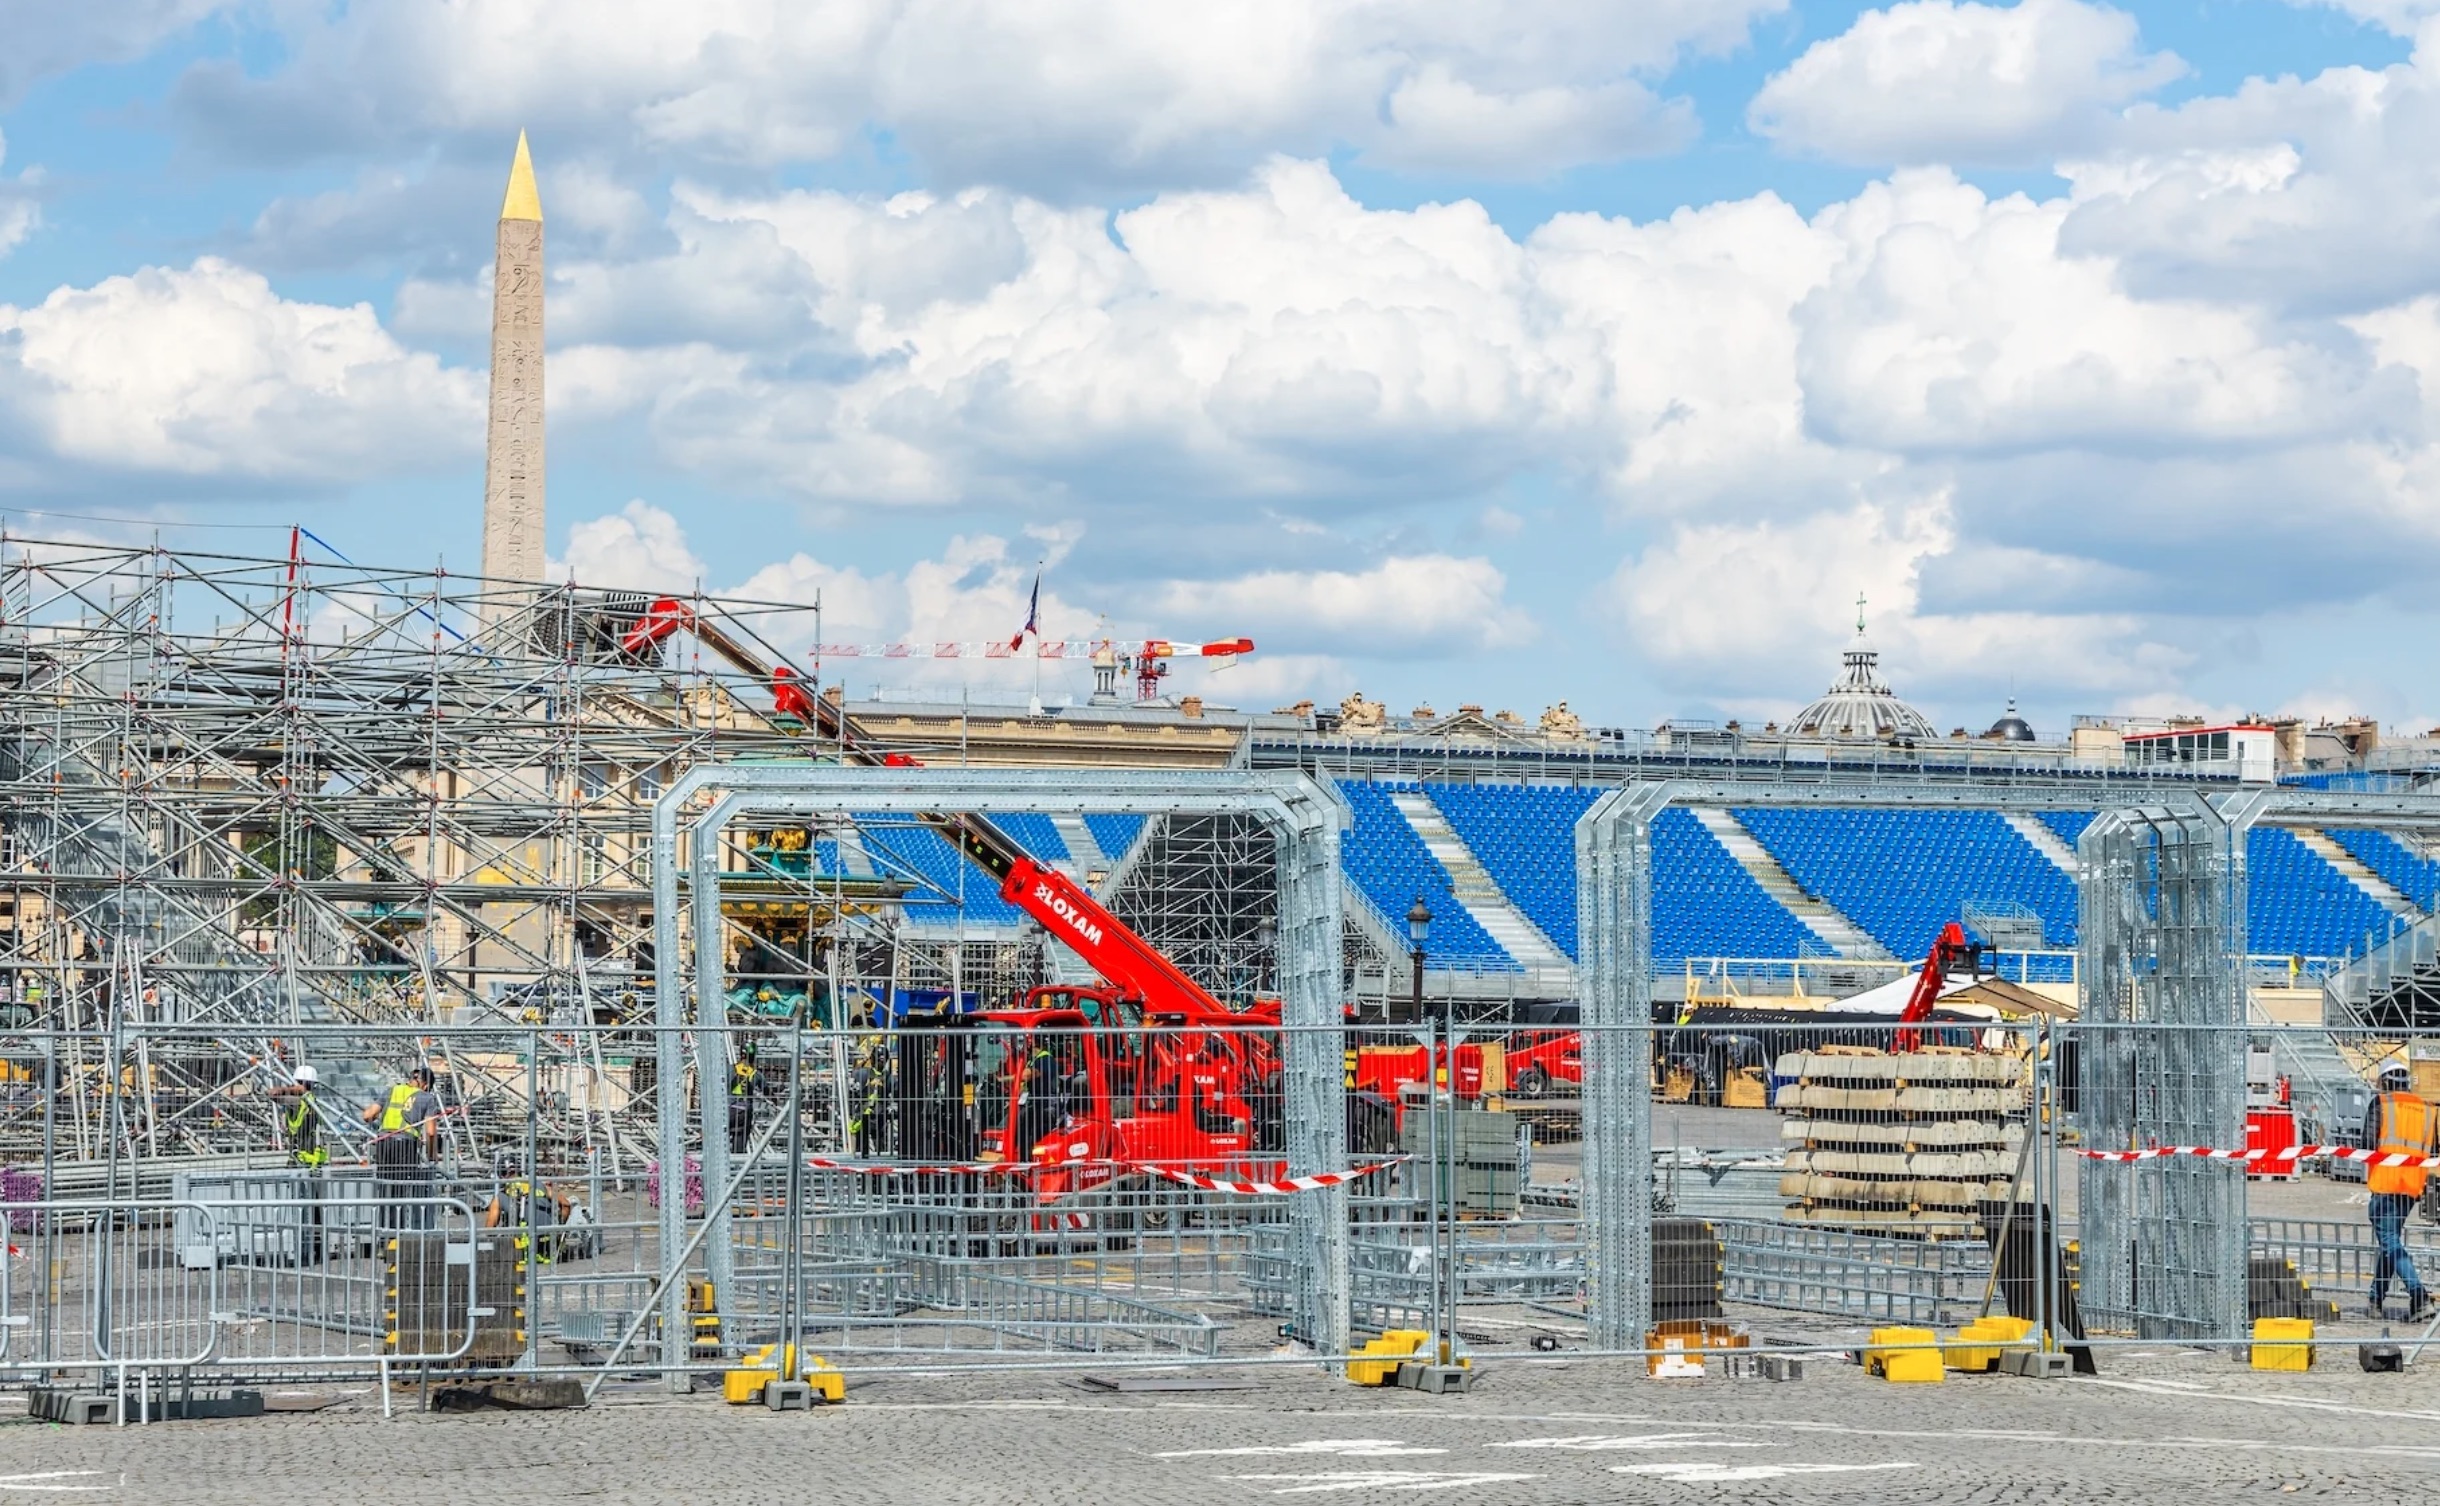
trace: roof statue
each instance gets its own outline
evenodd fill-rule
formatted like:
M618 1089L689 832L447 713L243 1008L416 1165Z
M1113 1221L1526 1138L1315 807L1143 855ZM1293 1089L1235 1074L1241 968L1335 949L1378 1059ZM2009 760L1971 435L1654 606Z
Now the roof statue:
M1857 635L1844 653L1844 671L1823 696L1801 710L1788 724L1785 735L1798 739L1865 740L1887 738L1902 740L1931 739L1937 735L1924 715L1898 697L1880 677L1877 669L1878 654L1865 636L1864 597L1858 596Z
M1538 725L1540 731L1545 735L1556 740L1579 740L1585 735L1581 719L1571 712L1566 701L1562 700L1541 714Z
M1382 703L1366 700L1359 690L1350 693L1339 705L1340 725L1342 733L1354 735L1376 734L1385 730L1387 722L1386 708Z

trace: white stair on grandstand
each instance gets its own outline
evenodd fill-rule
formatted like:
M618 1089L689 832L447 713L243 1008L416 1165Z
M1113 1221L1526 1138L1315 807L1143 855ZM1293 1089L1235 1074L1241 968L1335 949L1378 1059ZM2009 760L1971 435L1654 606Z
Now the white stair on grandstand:
M869 852L862 842L860 830L850 824L841 828L837 835L840 865L847 876L869 878L878 876L878 870Z
M2295 827L2292 831L2299 841L2336 870L2354 886L2395 915L2417 917L2422 914L2420 907L2322 831Z
M1112 865L1112 859L1101 848L1091 829L1078 814L1052 815L1050 820L1069 850L1072 861L1067 866L1072 876L1082 882L1088 881L1091 875L1106 873Z
M2056 831L2034 816L2013 812L2003 812L2002 819L2034 848L2072 879L2079 875L2080 863L2077 853Z
M1692 813L1764 890L1842 958L1888 960L1893 955L1869 934L1828 903L1807 893L1753 834L1724 807L1692 806Z
M1518 964L1529 970L1563 973L1571 967L1570 959L1508 899L1428 795L1416 790L1393 793L1392 801L1434 857L1450 875L1452 894L1474 919Z

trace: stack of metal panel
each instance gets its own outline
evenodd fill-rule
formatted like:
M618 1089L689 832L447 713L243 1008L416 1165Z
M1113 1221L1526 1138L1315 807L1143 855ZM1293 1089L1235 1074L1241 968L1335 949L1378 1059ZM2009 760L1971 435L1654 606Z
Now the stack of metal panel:
M1429 1110L1420 1105L1410 1108L1401 1127L1401 1151L1412 1158L1413 1178L1408 1185L1436 1187L1435 1202L1451 1197L1449 1173L1453 1167L1455 1208L1461 1216L1512 1216L1517 1212L1524 1174L1516 1116L1505 1111L1465 1110L1438 1112L1438 1130L1431 1128ZM1437 1161L1428 1172L1425 1165Z
M2011 1054L1937 1049L1900 1053L1834 1048L1783 1054L1776 1070L1790 1082L1778 1095L1779 1106L1791 1113L1781 1130L1789 1149L1780 1183L1788 1221L1867 1231L1957 1238L1978 1233L1977 1205L2007 1195L2025 1135L2019 1117L2026 1106L2025 1063Z
M506 1363L520 1358L526 1350L527 1263L516 1239L506 1231L476 1231L471 1241L451 1239L446 1230L400 1230L386 1237L390 1352L401 1357L445 1358L475 1363Z
M1652 1221L1652 1314L1655 1321L1720 1318L1724 1281L1724 1252L1719 1233L1710 1220L1663 1216Z

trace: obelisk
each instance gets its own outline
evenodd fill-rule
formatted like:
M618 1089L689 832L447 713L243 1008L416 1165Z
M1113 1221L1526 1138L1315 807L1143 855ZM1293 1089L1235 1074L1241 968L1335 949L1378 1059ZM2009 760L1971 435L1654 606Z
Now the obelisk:
M481 574L496 579L538 582L544 573L544 307L542 214L525 133L520 132L497 231Z

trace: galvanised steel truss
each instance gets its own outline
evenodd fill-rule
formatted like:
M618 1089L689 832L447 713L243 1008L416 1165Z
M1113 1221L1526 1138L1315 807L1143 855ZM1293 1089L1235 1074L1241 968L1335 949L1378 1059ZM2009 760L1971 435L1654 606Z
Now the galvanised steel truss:
M655 1020L661 1082L681 1081L686 1036L691 1033L701 1121L702 1172L707 1193L731 1184L723 1091L730 1074L725 1034L688 1026L714 1023L726 983L727 926L721 904L721 856L730 826L753 817L848 823L852 814L1140 812L1174 822L1225 819L1257 822L1273 842L1276 931L1270 966L1282 1004L1286 1151L1292 1168L1322 1170L1344 1164L1346 1102L1340 1028L1342 996L1340 842L1353 817L1329 786L1293 772L1031 771L977 768L910 769L831 766L700 766L672 782L653 808ZM1345 1353L1349 1325L1345 1187L1299 1195L1290 1205L1296 1331L1321 1355ZM684 1332L683 1285L674 1267L661 1272L661 1319L665 1333ZM666 1197L661 1206L661 1249L678 1254L687 1248L683 1201ZM684 1106L669 1093L658 1104L660 1142L669 1148L686 1144ZM730 1245L725 1212L715 1212L701 1237L717 1290L721 1255Z
M2199 798L2102 813L2080 838L2079 1130L2089 1146L2120 1151L2161 1145L2239 1146L2245 1137L2247 831L2272 796L2251 794L2215 801ZM2083 1312L2096 1326L2162 1339L2225 1339L2242 1333L2248 1310L2248 1232L2244 1170L2236 1165L2181 1157L2127 1165L2083 1161L2079 1173Z
M666 779L704 760L804 754L807 741L770 717L767 689L684 634L630 653L619 642L648 604L643 596L354 566L335 561L300 535L285 559L12 539L0 544L0 957L0 1009L10 1021L96 1030L118 1022L205 1025L188 1060L154 1060L148 1071L205 1084L232 1061L259 1058L281 1024L614 1017L640 993L651 804ZM818 636L812 611L790 604L690 600L699 619L760 650ZM375 1090L382 1061L412 1052L391 1035L328 1087L336 1098ZM202 1117L169 1125L165 1149L222 1150Z
M2082 1074L2085 1114L2105 1116L2110 1144L2242 1144L2245 1010L2244 833L2252 825L2429 827L2440 823L2440 799L2411 795L2245 790L2208 795L2195 790L2095 822L2082 854L2084 1019L2160 1026L2142 1034L2114 1033L2136 1077L2087 1064ZM1904 784L1832 786L1708 780L1630 784L1599 799L1577 823L1581 1016L1586 1030L1582 1201L1591 1339L1597 1348L1636 1348L1650 1322L1651 824L1670 805L2032 810L2093 808L2093 791L2057 786L2000 789ZM2153 1253L2134 1256L2160 1275L2136 1313L2128 1274L2118 1280L2120 1309L2165 1333L2229 1333L2229 1302L2241 1318L2245 1301L2243 1181L2199 1161L2174 1170L2152 1162L2141 1185L2155 1190L2100 1209L2104 1221L2148 1219ZM2087 1224L2085 1269L2108 1271L2129 1240L2094 1233ZM2139 1184L2086 1163L2084 1217L2095 1217L2096 1187ZM2104 1083L2131 1082L2143 1091L2121 1102Z

